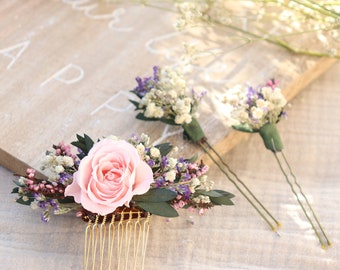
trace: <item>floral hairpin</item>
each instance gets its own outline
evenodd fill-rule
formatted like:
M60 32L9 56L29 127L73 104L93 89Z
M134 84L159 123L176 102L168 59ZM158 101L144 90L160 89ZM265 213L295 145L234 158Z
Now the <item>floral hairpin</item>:
M274 232L280 227L280 224L249 189L245 184L228 165L211 145L208 141L198 121L198 106L205 92L199 92L189 89L181 71L177 69L166 66L161 68L156 66L153 69L153 76L144 78L136 77L137 85L131 92L135 94L140 100L129 100L135 105L135 109L139 112L135 118L147 121L160 121L166 124L182 126L184 132L184 136L188 139L201 147L218 167L220 170L247 200L267 223ZM217 155L216 159L213 155Z
M85 258L84 265L86 269L91 266L97 269L111 269L111 260L109 260L110 266L104 267L104 250L107 250L108 258L112 258L114 251L113 246L115 226L118 230L118 236L125 237L131 237L132 223L135 219L134 229L135 239L141 239L140 233L144 234L142 239L146 238L150 214L168 217L174 217L179 216L177 210L182 208L202 215L208 209L216 205L232 205L232 194L225 191L212 189L213 183L207 176L208 166L188 159L176 158L171 155L172 146L168 143L152 146L148 135L143 134L139 137L134 135L127 141L111 136L94 142L90 137L77 135L77 141L70 143L78 148L79 152L76 156L71 153L71 146L61 143L53 146L54 151L47 151L41 168L47 177L43 179L37 178L35 170L27 168L27 174L16 181L17 187L11 192L18 194L17 202L23 204L42 209L42 221L47 222L52 214L63 214L73 210L77 211L77 216L88 222L85 234ZM122 255L122 239L118 238L119 249L117 253ZM99 263L96 259L96 250L100 251ZM110 240L105 242L105 234L106 230ZM145 251L145 241L141 249ZM136 267L136 257L133 262ZM139 246L135 242L133 247ZM124 231L129 234L124 236Z
M332 244L327 237L308 199L292 170L283 151L283 144L276 125L282 118L287 117L284 108L287 102L281 91L276 80L273 79L268 81L265 85L260 85L259 87L245 86L238 85L228 90L223 102L229 106L230 114L230 122L232 127L237 130L244 132L255 133L259 133L263 141L266 148L272 152L285 178L296 198L305 215L317 236L319 241L323 248Z

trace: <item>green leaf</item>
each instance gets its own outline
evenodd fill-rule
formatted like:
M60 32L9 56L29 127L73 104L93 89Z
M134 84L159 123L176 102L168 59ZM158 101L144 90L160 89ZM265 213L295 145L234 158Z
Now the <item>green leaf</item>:
M217 190L212 190L219 193L223 196L229 196L227 197L231 198L235 197L235 195L229 192L223 190L219 190L215 189Z
M184 130L184 136L186 139L186 137L190 140L195 143L205 139L206 138L202 128L197 120L198 119L193 118L191 122L188 124L186 123L182 124L182 126Z
M74 203L75 202L73 197L66 197L62 199L58 199L58 202L62 204Z
M84 151L85 149L85 145L82 143L78 141L75 141L71 143L73 145L79 148Z
M128 91L132 93L135 95L139 98L141 99L142 98L138 95L137 90L136 92L135 89Z
M176 124L174 119L162 118L152 118L144 116L144 113L139 113L136 115L136 119L146 121L160 121L165 124L174 126L178 126L178 124Z
M212 203L216 205L234 205L234 203L230 200L235 196L231 193L227 192L223 190L212 190L215 192L220 194L221 195L216 197L210 196L209 196Z
M82 141L83 140L83 136L82 138L79 134L76 134L77 139L78 141Z
M161 119L155 118L149 118L144 116L144 113L141 112L136 115L136 119L146 121L158 121Z
M72 145L78 147L83 153L76 155L81 159L87 155L90 150L93 146L94 143L93 140L87 135L85 133L83 138L81 135L76 134L77 140L78 141L75 141L71 142Z
M278 130L275 124L267 123L269 124L267 124L260 128L259 132L261 137L262 137L264 144L267 149L272 151L275 152L279 152L283 150L283 144Z
M248 124L242 124L238 125L233 125L232 127L236 130L243 132L245 132L252 133L257 132L251 128Z
M198 155L196 152L189 160L188 158L188 162L192 163L196 162L197 158L198 160Z
M152 118L146 117L145 118L144 113L141 112L136 115L136 119L146 121L160 121L166 124L171 125L179 125L175 123L174 119L160 118Z
M154 147L158 149L159 149L161 156L165 156L172 150L173 146L169 143L161 143L163 144L159 144Z
M234 205L234 204L231 200L229 196L221 196L219 197L210 197L210 200L213 204L218 205Z
M35 198L30 198L27 200L23 200L21 196L20 198L16 199L16 202L23 205L30 205L32 201L33 203L34 199Z
M163 189L159 188L161 189L151 189L146 193L142 195L136 195L132 198L137 202L150 202L154 203L159 202L165 202L173 200L177 195L177 193L167 189Z
M139 108L139 102L132 100L129 99L130 102L135 106L135 110L138 110Z
M13 180L14 183L19 187L24 187L25 185L26 184L22 184L17 180Z
M94 144L94 142L88 135L84 134L85 145L87 150L87 153L90 151Z
M135 203L138 205L136 206L138 206L146 211L151 213L152 214L161 216L166 217L177 217L178 215L178 213L169 203L165 202L145 202L139 201Z
M204 190L197 190L199 191L195 191L203 195L205 195L211 197L219 197L223 196L222 194L215 190L206 191Z
M174 120L174 119L161 118L160 121L164 123L169 125L173 125L178 126L177 122L176 124Z
M13 188L11 193L14 194L19 192L19 187L14 187L16 188Z

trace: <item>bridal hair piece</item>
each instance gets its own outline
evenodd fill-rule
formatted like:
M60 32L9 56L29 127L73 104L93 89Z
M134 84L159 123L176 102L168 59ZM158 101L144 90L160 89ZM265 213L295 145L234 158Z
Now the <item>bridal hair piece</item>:
M285 107L287 102L276 80L272 79L263 84L256 87L245 85L237 85L227 90L225 95L224 102L229 113L229 121L232 127L238 131L252 133L259 133L266 149L272 152L278 165L285 179L298 203L316 235L323 249L332 245L326 234L313 208L296 177L288 161L284 152L284 146L276 124L282 119L286 117Z
M149 136L145 134L139 136L133 135L126 141L113 136L106 137L94 142L87 134L83 136L77 135L77 140L69 144L61 143L53 146L54 151L47 151L41 166L44 177L39 177L35 170L31 168L27 169L26 175L20 175L12 192L18 195L16 202L36 208L41 208L41 221L48 222L51 216L75 211L77 217L86 222L84 245L84 269L143 269L146 256L147 243L152 215L156 215L171 218L179 216L178 210L182 209L202 215L210 208L217 205L234 205L231 200L234 196L230 193L225 191L212 189L213 182L207 178L208 166L202 162L198 163L193 159L178 158L174 157L173 146L167 143L151 145ZM74 155L71 150L71 144L77 148L78 154Z

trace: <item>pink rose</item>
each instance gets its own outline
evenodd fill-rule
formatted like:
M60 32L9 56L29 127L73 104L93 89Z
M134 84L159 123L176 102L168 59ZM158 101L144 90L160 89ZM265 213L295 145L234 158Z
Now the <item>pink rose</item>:
M130 144L125 141L116 141L108 139L104 139L95 144L89 152L88 155L81 160L78 171L73 174L73 183L66 187L65 196L73 196L76 202L81 204L87 210L102 215L106 215L115 211L116 208L124 205L128 206L133 196L143 194L148 191L153 180L153 173L151 169L140 157L137 150Z

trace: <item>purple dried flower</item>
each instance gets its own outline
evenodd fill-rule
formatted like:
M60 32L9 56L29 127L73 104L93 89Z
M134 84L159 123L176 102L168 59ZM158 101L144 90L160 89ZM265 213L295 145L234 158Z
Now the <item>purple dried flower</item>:
M147 161L147 164L151 167L153 167L155 165L155 161L152 159L151 159Z
M164 168L165 168L168 163L168 158L165 156L163 156L161 160L161 167Z

